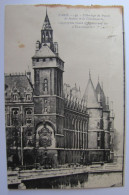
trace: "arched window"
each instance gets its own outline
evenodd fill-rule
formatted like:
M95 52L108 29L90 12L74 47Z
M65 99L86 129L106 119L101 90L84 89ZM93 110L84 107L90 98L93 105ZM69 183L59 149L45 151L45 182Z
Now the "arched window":
M43 87L43 91L47 92L48 90L48 80L46 79L44 79Z
M17 108L13 108L12 111L13 116L17 116L19 113L19 109Z
M45 41L48 41L48 37L49 37L48 31L46 32Z
M13 108L12 111L12 125L18 125L18 121L19 113L19 109L17 108Z
M26 115L31 115L32 113L32 109L28 109L30 108L26 109Z

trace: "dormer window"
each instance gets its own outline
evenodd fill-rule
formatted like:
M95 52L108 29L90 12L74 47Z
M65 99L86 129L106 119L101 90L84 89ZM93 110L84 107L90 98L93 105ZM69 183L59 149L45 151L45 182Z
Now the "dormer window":
M26 94L26 99L27 101L31 101L31 94Z
M44 79L43 87L43 91L46 92L48 91L48 80L46 79Z
M14 101L18 101L18 95L17 94L13 94L13 99Z

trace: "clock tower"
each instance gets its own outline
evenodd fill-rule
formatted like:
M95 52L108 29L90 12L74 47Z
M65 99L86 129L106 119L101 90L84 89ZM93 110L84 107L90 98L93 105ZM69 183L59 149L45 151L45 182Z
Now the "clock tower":
M64 64L63 60L59 57L58 52L58 46L57 42L53 42L53 31L46 11L46 14L42 29L41 30L41 42L39 41L36 42L36 49L35 54L32 58L32 63L34 71L34 110L36 138L36 146L43 150L47 148L48 153L55 151L58 157L58 148L63 147L63 128L64 110L63 87L63 80ZM49 138L49 144L43 149L45 139L46 139L45 143Z

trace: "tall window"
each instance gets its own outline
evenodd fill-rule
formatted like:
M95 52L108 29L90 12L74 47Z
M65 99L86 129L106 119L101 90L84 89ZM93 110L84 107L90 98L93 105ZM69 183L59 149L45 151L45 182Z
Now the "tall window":
M26 124L31 124L32 120L32 115L31 117L32 113L32 109L28 108L25 110L26 118Z
M46 79L44 79L43 87L43 91L47 92L48 90L48 80Z
M12 111L12 125L18 125L18 122L19 110L18 108L13 108Z

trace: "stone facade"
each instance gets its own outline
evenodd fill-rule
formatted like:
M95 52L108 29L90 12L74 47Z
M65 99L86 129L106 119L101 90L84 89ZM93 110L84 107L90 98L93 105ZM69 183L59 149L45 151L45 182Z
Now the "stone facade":
M110 110L108 101L106 100L104 92L98 80L97 89L95 89L89 72L89 80L85 91L82 98L80 88L77 88L76 84L71 88L69 84L63 83L64 65L64 61L59 57L58 50L58 46L57 42L53 42L53 32L47 13L46 14L45 20L41 32L41 41L36 41L36 50L34 55L32 58L32 64L34 72L34 85L32 85L30 72L23 75L5 75L5 105L7 146L8 165L10 166L14 162L17 164L25 165L38 163L45 166L55 167L59 164L73 163L88 164L95 162L109 162L113 160L113 150L114 118L113 109Z

